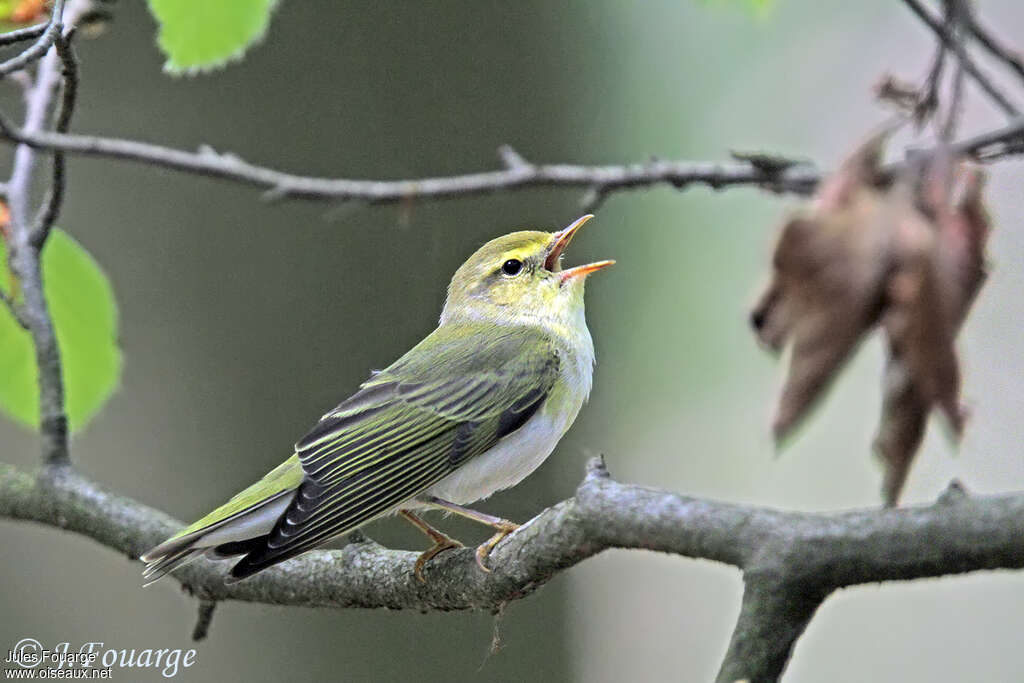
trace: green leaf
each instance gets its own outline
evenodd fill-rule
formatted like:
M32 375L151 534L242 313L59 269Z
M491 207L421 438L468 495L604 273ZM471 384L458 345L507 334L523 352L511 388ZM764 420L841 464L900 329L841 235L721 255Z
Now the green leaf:
M121 366L121 353L117 343L117 310L112 289L104 273L88 252L63 231L53 230L42 252L44 288L63 361L67 413L72 429L81 428L95 415L118 385ZM34 348L28 332L19 327L6 307L0 305L0 409L16 420L32 427L39 425L39 393ZM0 289L9 292L11 283L3 241L0 239Z
M164 69L176 74L200 71L223 66L230 60L241 58L246 49L263 37L269 24L270 15L276 0L149 0L150 9L160 25L158 44L168 59Z

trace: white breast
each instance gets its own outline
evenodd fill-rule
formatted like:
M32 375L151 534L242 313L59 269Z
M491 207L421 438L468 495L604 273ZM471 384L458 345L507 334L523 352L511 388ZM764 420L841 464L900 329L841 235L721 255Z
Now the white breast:
M424 492L423 496L432 496L458 504L466 504L486 498L496 492L516 485L543 463L572 424L590 392L594 357L590 336L588 332L582 350L561 359L561 388L566 393L556 397L557 389L541 408L519 429L500 440L493 448L469 461Z

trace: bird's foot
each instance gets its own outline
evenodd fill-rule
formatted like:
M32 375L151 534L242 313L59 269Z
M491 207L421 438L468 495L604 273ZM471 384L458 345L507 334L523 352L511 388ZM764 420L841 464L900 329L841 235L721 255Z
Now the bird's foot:
M520 528L520 525L507 520L502 520L489 523L487 523L498 531L487 541L476 548L476 561L481 570L490 574L491 570L485 563L491 551L504 539Z
M424 552L417 558L414 568L414 574L420 582L427 583L422 571L427 562L440 553L446 550L464 547L463 544L431 526L409 510L399 510L400 514L434 542L433 546Z
M423 569L427 563L434 557L445 550L463 548L464 546L461 542L439 533L440 538L435 538L435 544L429 549L425 551L417 558L414 569L414 573L417 579L422 583L427 583L423 573Z

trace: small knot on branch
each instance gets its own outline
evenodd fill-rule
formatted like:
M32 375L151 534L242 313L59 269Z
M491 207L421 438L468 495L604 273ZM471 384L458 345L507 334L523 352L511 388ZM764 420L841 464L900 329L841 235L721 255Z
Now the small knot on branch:
M944 505L951 505L965 500L968 496L968 492L965 486L959 480L954 478L949 483L945 490L941 493L937 500L938 503Z
M375 544L373 540L360 530L357 529L348 534L347 539L349 543L354 545L363 544Z
M276 203L288 197L292 193L292 188L285 184L281 183L267 190L260 195L260 200L267 203Z
M796 159L764 152L759 152L731 150L730 155L734 160L747 163L755 169L769 176L776 176L794 167L802 165L810 165L811 161L804 159Z
M533 164L529 162L512 147L509 145L501 145L498 149L498 156L500 160L508 170L516 171L517 170L529 170L533 168Z
M590 483L610 479L610 474L606 466L604 454L589 459L586 465L585 472L584 485Z
M580 204L581 210L585 213L595 213L604 202L608 195L609 190L606 186L596 185L591 188L581 197Z

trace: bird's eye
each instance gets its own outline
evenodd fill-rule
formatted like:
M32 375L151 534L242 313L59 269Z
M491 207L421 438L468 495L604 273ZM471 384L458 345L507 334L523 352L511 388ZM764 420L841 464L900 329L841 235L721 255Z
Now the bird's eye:
M521 271L523 264L519 259L509 259L502 264L501 270L504 275L511 277L516 275Z

